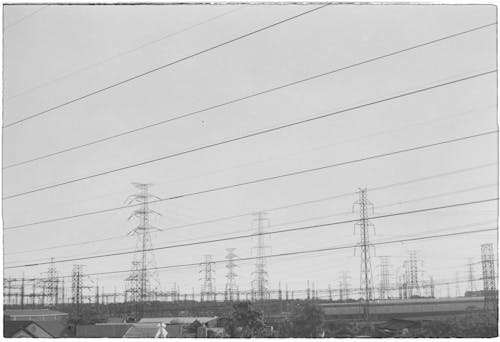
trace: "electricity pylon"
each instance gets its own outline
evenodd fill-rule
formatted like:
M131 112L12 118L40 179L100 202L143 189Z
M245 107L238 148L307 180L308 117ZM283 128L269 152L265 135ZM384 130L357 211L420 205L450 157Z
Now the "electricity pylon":
M148 207L151 200L158 200L159 198L149 193L150 184L140 183L132 183L138 189L138 193L130 196L126 202L129 205L134 203L138 205L138 209L134 210L129 219L134 218L138 219L139 223L128 235L137 235L136 248L133 261L131 274L126 278L127 286L126 294L131 302L141 303L141 314L143 314L143 306L145 301L149 300L153 292L157 292L159 288L159 282L157 273L155 269L156 265L154 254L151 250L152 248L151 231L161 231L161 229L152 226L150 222L150 214L161 215Z
M365 320L368 320L370 315L369 303L373 298L373 281L371 259L370 249L371 247L369 237L369 229L371 226L374 230L373 224L368 219L369 210L373 213L373 205L367 198L367 188L362 189L360 188L358 192L359 198L353 205L353 211L358 208L360 219L355 225L355 234L356 232L356 227L359 228L360 238L361 259L360 278L360 288L362 293L364 293L364 299L363 312Z
M269 299L268 278L266 263L266 252L269 247L264 245L264 235L263 237L264 230L269 224L268 220L265 212L260 212L256 214L256 218L254 221L257 225L257 246L253 248L257 251L256 252L257 256L255 266L255 270L253 273L254 278L252 282L252 300L257 300L261 301Z

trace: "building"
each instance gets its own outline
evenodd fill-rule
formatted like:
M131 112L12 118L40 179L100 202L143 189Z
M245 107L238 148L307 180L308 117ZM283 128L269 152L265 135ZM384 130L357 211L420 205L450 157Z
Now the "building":
M37 322L42 321L57 321L66 322L68 317L67 313L45 309L4 309L4 319L8 321L33 321Z
M127 323L111 323L109 324L81 325L76 326L76 338L119 338L123 337L133 324Z
M168 334L165 328L164 324L135 324L129 328L123 336L125 338L166 338Z
M15 321L4 321L4 337L7 338L50 338L54 337L47 331L42 328L37 322L29 321L13 320Z
M203 325L207 327L216 327L218 317L213 317L162 317L142 318L138 323L163 323L167 325L182 325L186 326L192 324L196 321Z

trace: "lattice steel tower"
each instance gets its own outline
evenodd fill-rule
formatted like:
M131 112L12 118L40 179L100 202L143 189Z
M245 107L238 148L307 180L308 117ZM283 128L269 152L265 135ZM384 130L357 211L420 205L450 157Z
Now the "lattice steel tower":
M474 281L474 274L473 259L469 257L467 266L468 282L468 291L474 292L473 291L475 290Z
M380 259L380 283L379 287L380 295L379 299L388 299L390 296L390 289L391 291L390 282L390 270L389 257L387 256L381 256Z
M73 265L72 278L71 287L72 303L74 308L76 312L76 316L79 317L80 311L80 306L83 302L83 291L85 287L83 283L84 279L83 269L84 265Z
M135 217L139 222L138 226L128 233L137 236L136 249L132 264L132 268L130 276L126 278L127 287L126 294L129 301L142 303L150 299L151 295L159 290L159 283L154 253L151 251L152 247L151 232L162 230L151 225L150 220L151 214L161 215L148 207L151 200L158 200L159 198L149 193L149 189L153 184L137 183L133 183L133 186L137 188L138 192L127 199L126 204L138 204L138 208L129 216L129 220Z
M483 282L483 287L485 303L485 308L489 310L493 310L496 312L498 309L496 284L494 256L493 244L489 243L487 244L482 244L481 247L482 264Z
M340 273L339 290L339 300L342 301L348 299L349 299L350 291L350 278L351 278L348 271L343 271Z
M407 297L410 298L413 296L422 296L421 290L420 277L419 261L417 257L417 251L412 249L409 253L409 257L407 261L405 261L405 274L407 290Z
M238 299L238 287L236 282L237 274L235 271L235 269L237 266L234 260L238 256L234 252L236 248L227 248L226 250L228 254L226 256L227 263L226 264L227 271L226 278L227 279L225 293L226 300L233 301Z
M201 292L201 300L210 301L215 301L216 292L215 285L215 262L212 261L212 255L204 255L203 261L201 265L202 265L203 279L202 277L203 282Z
M365 319L369 319L369 301L373 299L373 280L370 249L371 247L369 240L369 229L371 226L374 230L373 224L368 219L368 215L370 211L373 213L373 205L367 198L367 188L362 189L360 188L358 192L359 197L358 201L353 204L353 211L358 208L360 218L359 222L355 223L355 234L356 232L356 226L359 230L360 236L361 260L360 277L360 288L364 298L364 315Z
M59 289L59 282L58 273L55 267L54 262L54 258L51 258L51 262L48 269L47 273L47 277L44 281L46 285L45 287L47 292L46 293L47 300L44 304L51 305L58 305Z
M269 221L266 217L266 212L258 212L254 221L257 226L257 246L253 248L256 252L256 257L255 270L253 273L254 278L251 284L252 290L252 300L258 300L262 301L270 298L270 295L268 287L268 276L266 264L266 252L269 248L269 246L265 246L264 241L264 229L269 226Z

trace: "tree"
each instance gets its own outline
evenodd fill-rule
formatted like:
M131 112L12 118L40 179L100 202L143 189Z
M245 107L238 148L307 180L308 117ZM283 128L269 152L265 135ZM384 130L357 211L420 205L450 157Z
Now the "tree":
M321 337L324 331L323 329L324 319L324 313L322 309L317 305L309 303L306 303L302 308L298 310L294 316L291 322L292 323L293 337Z
M252 309L250 302L241 302L243 303L238 303L233 306L234 310L230 318L226 320L225 328L231 337L243 337L247 338L256 337L261 337L264 331L265 326L262 317L262 313Z

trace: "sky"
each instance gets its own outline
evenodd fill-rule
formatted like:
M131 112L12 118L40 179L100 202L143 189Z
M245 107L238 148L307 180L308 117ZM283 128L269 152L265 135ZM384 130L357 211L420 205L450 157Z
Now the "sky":
M497 130L497 74L491 73L227 144L72 183L3 200L4 240L4 276L39 277L49 266L5 268L11 266L134 250L137 238L129 233L137 223L128 219L134 208L11 229L5 228L124 205L128 196L135 193L133 182L152 183L151 194L164 198L264 178ZM3 167L192 112L275 87L491 23L496 21L496 7L487 5L330 5L203 53L121 85L68 104L3 129ZM7 125L121 81L318 7L314 5L124 5L118 6L4 5L3 123ZM163 231L152 233L153 247L256 233L254 213L266 210L270 231L356 219L359 214L352 211L359 188L366 188L376 216L498 197L498 139L496 133L456 142L244 186L174 199L150 205L160 216L151 217L152 224ZM228 139L496 70L496 26L490 26L331 74L97 144L3 170L3 198L9 196L176 153ZM380 256L389 256L393 278L402 273L402 265L411 250L417 250L425 280L432 276L435 283L467 278L467 260L480 261L482 243L497 243L497 231L376 246L371 258L375 286L379 283ZM371 220L370 241L374 242L497 227L497 202L490 202ZM350 273L352 287L359 287L360 248L345 249L267 259L270 288L305 289L308 279L318 288L337 287L342 270ZM360 238L352 222L264 237L270 255L356 244ZM157 266L198 263L207 254L222 261L231 247L240 258L255 256L255 238L243 239L154 251ZM187 293L200 288L201 266L159 270L158 275L162 290L171 289L174 283ZM78 261L89 274L131 269L132 253L118 256ZM92 276L106 291L122 290L127 273ZM254 260L239 262L237 283L242 290L250 288ZM226 269L223 263L216 265L216 289L224 289ZM56 263L59 275L70 276L74 262ZM228 216L240 217L202 224L198 223ZM446 296L446 289L438 287L438 296ZM475 264L475 276L480 279L480 266ZM305 201L311 203L276 209Z

